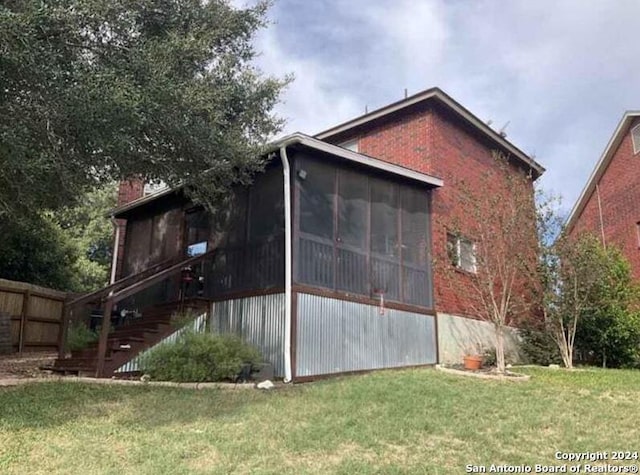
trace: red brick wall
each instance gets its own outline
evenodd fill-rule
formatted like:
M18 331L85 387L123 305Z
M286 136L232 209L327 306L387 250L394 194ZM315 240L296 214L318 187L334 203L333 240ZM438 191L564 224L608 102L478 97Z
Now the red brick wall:
M598 185L602 210L602 220L606 245L614 245L621 249L631 265L634 278L640 280L640 248L638 236L637 224L640 220L640 154L634 154L630 130L639 123L640 119L636 119L627 132L600 180ZM571 231L572 235L588 232L601 239L601 230L597 195L595 189Z
M434 262L434 294L436 309L440 312L462 315L471 315L470 303L460 290L471 276L461 272L454 272L454 278L459 281L453 284L451 279L444 276L442 266L450 266L446 250L447 230L458 228L464 234L464 225L470 218L468 210L461 209L459 194L460 181L473 190L486 185L486 180L481 177L487 170L496 168L492 153L496 146L488 142L448 113L437 108L422 108L375 126L345 134L330 140L334 144L357 138L359 152L444 179L444 186L433 192L432 213L432 251ZM506 179L502 179L500 174L496 174L490 187L492 194L505 187ZM521 174L528 172L514 164L507 172ZM525 191L533 196L533 187Z
M433 168L432 157L435 156L434 143L435 131L433 126L437 116L433 110L422 108L414 111L399 118L395 121L389 121L361 134L358 141L359 152L367 155L398 164L417 171L437 176Z
M144 193L144 182L141 180L131 180L121 182L119 186L117 206L121 206L142 197ZM116 265L116 280L121 276L122 262L124 254L124 248L126 232L126 219L118 219L117 223L119 230L118 257ZM114 244L115 242L115 235L114 237Z

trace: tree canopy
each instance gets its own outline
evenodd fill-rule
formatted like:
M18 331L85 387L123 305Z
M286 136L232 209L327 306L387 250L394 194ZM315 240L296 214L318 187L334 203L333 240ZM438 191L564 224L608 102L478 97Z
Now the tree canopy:
M252 173L264 166L260 157L265 143L282 125L271 112L286 81L264 76L251 64L256 53L252 45L253 34L265 24L266 1L245 9L235 9L224 0L16 0L3 2L0 8L0 214L1 220L72 204L77 198L97 184L137 176L150 181L161 180L171 185L187 183L193 196L206 200L233 182L249 180Z
M23 281L67 291L81 292L95 290L107 284L112 255L113 227L106 213L116 205L116 183L109 183L83 195L76 205L63 207L54 212L40 212L21 217L20 219L0 220L0 277L12 280Z

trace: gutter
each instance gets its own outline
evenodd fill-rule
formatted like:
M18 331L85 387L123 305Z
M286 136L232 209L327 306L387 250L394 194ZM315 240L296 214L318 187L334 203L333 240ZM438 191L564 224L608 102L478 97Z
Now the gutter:
M292 255L291 198L290 175L290 165L286 150L287 143L283 143L279 150L283 167L284 189L284 208L285 230L285 337L284 347L285 375L284 382L288 383L292 381L292 360L291 356L292 318Z
M118 256L120 237L120 227L117 222L114 216L112 214L110 217L111 222L114 227L115 233L114 245L112 255L111 272L109 284L113 284L116 279L116 275Z

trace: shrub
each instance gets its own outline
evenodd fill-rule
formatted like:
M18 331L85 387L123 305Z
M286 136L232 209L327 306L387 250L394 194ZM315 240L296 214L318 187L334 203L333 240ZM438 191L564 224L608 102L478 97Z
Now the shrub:
M524 358L527 363L547 366L550 364L558 364L562 362L558 346L549 333L532 327L525 327L520 330L521 341L520 346Z
M488 367L492 367L497 365L496 347L488 347L483 350L482 356L482 362L483 366ZM505 350L505 364L512 364L516 362L518 358L512 351Z
M195 382L235 380L245 364L254 367L262 361L261 356L257 349L243 342L237 336L206 333L196 333L188 331L179 337L177 341L163 344L146 354L142 359L140 366L142 371L155 380L161 380L179 382Z
M482 364L485 366L495 366L497 360L496 355L496 351L495 347L491 347L484 350L482 357Z
M73 323L69 328L67 332L66 347L68 351L78 351L87 347L98 340L98 334L94 331L90 330L87 326L81 323Z

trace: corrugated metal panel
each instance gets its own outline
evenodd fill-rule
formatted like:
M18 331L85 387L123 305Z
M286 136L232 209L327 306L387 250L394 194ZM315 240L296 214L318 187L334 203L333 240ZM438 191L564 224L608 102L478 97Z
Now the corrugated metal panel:
M160 345L167 343L175 342L179 336L189 329L198 333L203 333L206 329L207 313L204 313L199 316L191 323L173 333L162 340L155 345L142 352L133 359L116 370L115 373L126 373L139 371L139 362L142 357L152 351Z
M275 375L279 377L284 377L284 343L285 329L284 306L285 299L283 293L243 298L214 303L212 309L211 326L212 330L222 333L231 333L239 336L245 341L259 348L265 360L274 365Z
M301 377L344 372L436 363L436 338L434 317L426 315L390 309L385 309L384 315L380 315L378 307L305 294L298 294L297 346L297 376Z

